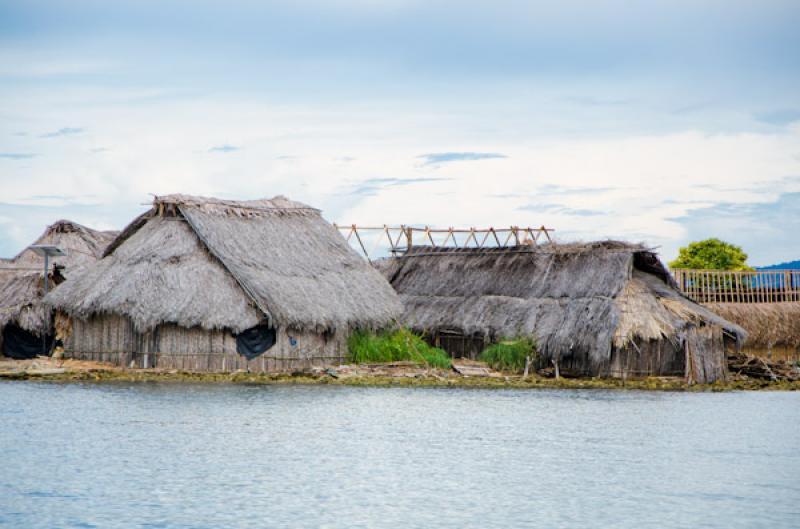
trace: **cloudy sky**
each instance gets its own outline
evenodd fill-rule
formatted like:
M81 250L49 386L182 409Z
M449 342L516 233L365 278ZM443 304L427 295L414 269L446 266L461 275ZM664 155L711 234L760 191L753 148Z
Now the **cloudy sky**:
M179 192L247 199L282 194L320 207L327 219L344 223L455 226L548 225L563 241L615 237L657 245L667 260L687 241L714 236L742 245L756 266L800 258L800 5L794 0L561 1L557 2L348 0L185 2L172 1L0 0L0 257L17 253L55 219L69 218L100 229L122 228L156 194Z

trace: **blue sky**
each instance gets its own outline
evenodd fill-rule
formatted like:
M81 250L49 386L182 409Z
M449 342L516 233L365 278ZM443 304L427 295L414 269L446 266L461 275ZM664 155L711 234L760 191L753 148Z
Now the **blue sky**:
M344 223L416 223L436 225L549 225L562 240L611 237L648 242L670 260L679 246L697 238L720 237L744 246L755 265L797 259L800 249L794 238L800 219L800 3L787 1L574 2L441 2L342 0L295 2L44 1L0 2L0 255L13 255L57 218L70 218L102 229L121 228L156 194L179 192L247 198L284 194L322 208L327 219Z

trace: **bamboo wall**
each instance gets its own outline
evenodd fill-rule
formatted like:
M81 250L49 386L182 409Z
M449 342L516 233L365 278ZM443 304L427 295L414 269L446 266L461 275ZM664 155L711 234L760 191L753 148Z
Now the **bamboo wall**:
M725 379L727 375L726 345L722 328L716 326L690 327L682 340L675 344L671 339L649 340L639 340L625 348L618 349L612 347L609 361L595 366L587 352L559 359L559 368L561 373L568 376L592 376L618 378L632 378L654 376L686 377L690 382L707 383ZM491 340L475 336L465 336L452 331L436 333L430 343L445 350L454 358L475 358ZM549 356L543 353L536 364L538 369L552 367Z
M672 273L681 291L691 299L699 303L765 303L800 302L800 270L733 271L672 269Z
M440 348L447 352L453 358L466 358L476 360L485 347L491 343L488 337L478 336L466 336L459 333L438 331L427 341L432 345Z
M690 329L686 337L686 377L689 382L708 383L718 380L725 380L727 373L727 355L725 341L722 328L715 326L705 326Z
M146 333L136 332L132 322L127 318L114 315L101 315L85 321L73 319L71 323L71 332L64 342L65 356L74 359L106 362L125 367L172 369L202 372L230 372L240 370L255 372L286 372L318 366L338 365L346 360L346 341L344 337L278 330L276 344L258 357L249 361L236 352L236 338L228 331L207 331L198 327L188 329L172 324L163 324Z
M669 339L643 341L639 340L634 345L621 349L613 349L609 368L608 375L617 378L649 376L684 376L689 382L708 383L725 379L727 375L727 360L726 345L722 328L716 326L690 327L680 344L675 344Z
M685 376L685 349L679 345L677 346L668 340L636 340L635 344L620 349L612 348L608 371L602 375L616 378L642 377L649 376Z
M673 269L672 273L681 291L688 297L744 328L750 334L743 348L744 353L770 359L796 361L800 358L800 337L797 333L797 309L800 305L800 270L729 271Z

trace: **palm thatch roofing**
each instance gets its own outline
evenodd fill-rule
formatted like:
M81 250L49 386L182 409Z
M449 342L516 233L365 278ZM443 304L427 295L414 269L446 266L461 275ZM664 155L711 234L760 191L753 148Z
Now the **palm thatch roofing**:
M239 332L265 321L277 326L321 332L329 330L386 327L402 310L398 298L386 280L354 252L334 227L323 219L319 210L281 196L272 199L234 201L184 195L156 196L151 209L133 221L106 250L104 258L78 280L66 282L47 297L53 306L81 319L104 313L124 315L130 318L138 332L145 332L167 321L185 327L199 326L207 330L224 329Z
M746 346L750 348L763 349L770 349L776 346L800 350L800 302L782 302L780 303L725 303L705 304L708 308L727 320L736 323L746 330L748 334Z
M678 291L668 271L653 251L643 246L614 241L486 249L414 247L408 253L384 266L384 274L399 294L404 304L403 322L420 332L450 331L477 336L503 337L536 336L540 353L547 359L584 356L586 365L598 366L607 365L613 348L623 348L638 341L665 339L679 345L690 326L719 325L739 342L747 335L744 330L685 297Z
M38 334L49 331L51 323L50 310L41 303L44 290L44 258L27 247L13 258L0 260L0 331L10 323L15 324L27 331ZM102 256L104 250L117 234L116 232L94 230L69 220L60 220L47 227L43 234L33 242L37 245L54 245L66 251L66 256L50 257L50 266L57 265L58 272L51 272L52 285L65 278L77 277L90 265Z

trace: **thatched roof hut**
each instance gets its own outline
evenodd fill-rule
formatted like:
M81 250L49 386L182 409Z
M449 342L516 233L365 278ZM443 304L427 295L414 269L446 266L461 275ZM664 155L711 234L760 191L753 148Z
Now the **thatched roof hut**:
M225 370L243 367L236 355L244 332L257 328L273 334L274 349L247 368L269 371L301 367L317 357L341 361L346 354L346 338L353 328L385 328L401 311L397 296L383 277L360 258L315 208L279 196L269 200L235 201L180 195L156 197L151 209L133 221L106 250L104 258L79 280L63 284L47 300L76 322L68 348L74 354L126 364L194 369ZM107 329L115 329L116 337L108 340Z
M8 333L14 333L14 344L32 337L40 338L52 332L52 310L42 304L44 285L44 258L27 247L13 258L0 260L0 350L10 355L24 354L7 350L10 345L2 337ZM42 235L35 240L34 245L55 245L66 251L66 255L51 258L50 284L54 286L67 278L77 277L92 263L100 258L106 247L116 235L117 232L97 231L68 220L59 220L48 227Z
M725 376L724 342L739 344L747 334L740 328L682 295L656 254L643 246L611 241L582 244L554 244L487 249L414 247L383 271L404 302L404 317L400 320L456 354L473 355L488 342L522 336L534 336L538 342L540 366L558 362L561 372L589 376L687 375L697 381L710 381Z

